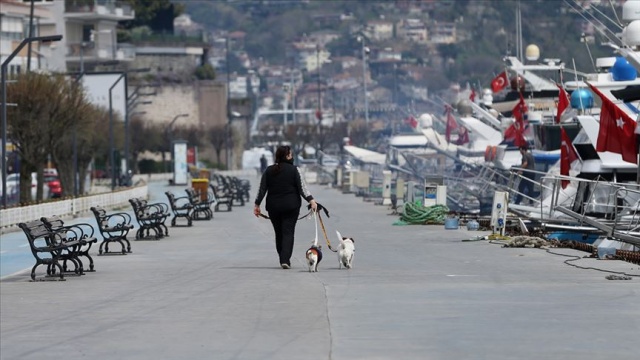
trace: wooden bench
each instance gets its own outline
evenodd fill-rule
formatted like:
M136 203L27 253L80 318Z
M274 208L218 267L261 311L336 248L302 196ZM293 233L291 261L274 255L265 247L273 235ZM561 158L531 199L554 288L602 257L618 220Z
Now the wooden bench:
M134 228L131 217L129 214L122 212L117 212L109 214L102 208L99 206L95 206L90 208L95 218L98 225L98 229L103 238L103 240L99 247L99 255L112 253L117 254L122 254L131 253L131 246L130 242L127 238L128 232ZM120 244L121 250L118 252L109 252L109 244L113 242Z
M220 205L224 205L226 207L226 211L232 211L232 197L229 193L225 192L217 186L213 184L208 184L211 190L215 199L214 211L216 212L220 211Z
M154 238L159 239L165 236L168 236L168 229L164 223L169 214L167 205L163 203L153 203L149 204L146 200L138 198L133 198L128 200L132 206L136 220L139 224L139 228L136 233L136 239L140 240L141 239L150 238L150 231L153 231L155 235Z
M213 217L213 213L211 209L211 204L215 201L212 195L208 193L205 200L202 199L198 191L192 188L188 188L184 190L190 203L193 207L192 218L194 220L211 220Z
M77 260L78 249L82 244L81 240L74 240L66 238L66 231L55 232L47 228L42 220L36 220L24 223L19 223L18 226L22 229L26 236L32 253L36 261L31 271L31 277L32 281L36 281L35 271L38 266L46 265L46 275L52 277L57 275L62 282L64 279L64 273L67 273L67 263L70 262L74 265L73 273L80 275L82 272L81 262Z
M188 224L183 226L192 226L192 216L193 206L190 202L187 196L181 197L176 197L172 192L169 191L165 192L168 199L170 207L174 215L171 221L171 227L179 226L176 223L177 218L185 218Z
M92 225L87 223L78 223L70 225L65 225L64 221L54 214L53 216L43 217L41 219L47 229L58 235L59 239L65 242L79 240L80 244L76 250L76 256L79 263L81 272L95 272L93 259L90 255L89 252L93 244L97 243L98 239L94 237L94 229ZM85 257L89 262L89 269L87 270L79 257Z

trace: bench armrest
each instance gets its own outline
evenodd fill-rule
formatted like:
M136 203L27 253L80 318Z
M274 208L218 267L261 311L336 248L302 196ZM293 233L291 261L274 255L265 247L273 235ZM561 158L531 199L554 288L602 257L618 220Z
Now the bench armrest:
M120 225L127 225L131 223L131 217L128 213L120 212L119 213L115 213L109 214L104 216L105 223L104 224L109 227Z

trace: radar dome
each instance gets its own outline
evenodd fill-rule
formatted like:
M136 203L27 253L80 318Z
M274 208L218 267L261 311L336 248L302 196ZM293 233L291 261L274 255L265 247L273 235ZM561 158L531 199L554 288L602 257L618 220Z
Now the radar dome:
M629 0L624 3L622 11L622 20L625 21L630 22L634 20L640 20L640 1L635 1Z
M615 81L631 81L636 79L637 75L637 70L623 57L617 57L615 62L613 66L610 70L612 76Z
M525 91L525 78L519 75L511 78L510 81L511 88L512 90L521 91Z
M531 61L535 61L539 59L540 55L540 50L538 46L534 44L532 44L526 47L525 56L527 60Z
M582 88L573 91L570 98L570 104L573 109L583 110L592 108L594 104L594 98L592 94L589 90Z
M622 35L622 39L626 46L640 46L640 20L633 20L627 27L623 29Z
M433 123L433 118L430 114L426 113L425 113L421 115L420 114L419 120L420 126L423 128L428 128L432 127Z
M459 114L464 117L472 115L472 108L471 101L468 99L461 99L457 104L457 109Z

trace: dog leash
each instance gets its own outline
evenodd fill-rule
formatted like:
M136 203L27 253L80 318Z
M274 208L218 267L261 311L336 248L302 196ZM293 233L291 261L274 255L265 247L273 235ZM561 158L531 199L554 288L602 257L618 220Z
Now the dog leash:
M318 217L316 213L314 211L313 218L314 216L315 230L315 235L313 247L317 247L318 243Z
M261 212L260 212L258 216L263 218L265 219L269 219L271 218L267 215ZM312 211L310 211L310 212L298 218L298 220L301 220L307 217L311 214Z
M327 243L328 248L333 252L337 252L337 250L334 250L331 244L327 235L325 227L320 213L318 211L317 217L320 223L325 239ZM326 208L325 211L326 213Z
M319 203L317 203L317 209L318 211L323 210L328 218L329 217L330 217L328 210L322 205ZM298 220L301 220L307 217L313 213L313 211L310 204L307 207L309 211L308 213L298 218ZM260 212L258 216L259 216L265 219L270 219L270 217L264 213ZM325 236L326 238L326 233Z

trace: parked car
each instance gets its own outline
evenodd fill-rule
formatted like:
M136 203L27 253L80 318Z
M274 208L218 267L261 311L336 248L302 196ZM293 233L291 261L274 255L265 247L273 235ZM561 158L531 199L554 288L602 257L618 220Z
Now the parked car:
M17 195L19 193L20 177L20 173L14 173L7 176L7 194L13 194L8 190L10 185ZM35 200L37 192L37 175L35 172L31 174L31 200ZM43 199L49 198L50 192L48 184L45 181L45 185L43 187Z
M56 169L44 169L44 181L48 186L49 190L49 194L51 198L58 198L62 196L62 189L58 174Z

